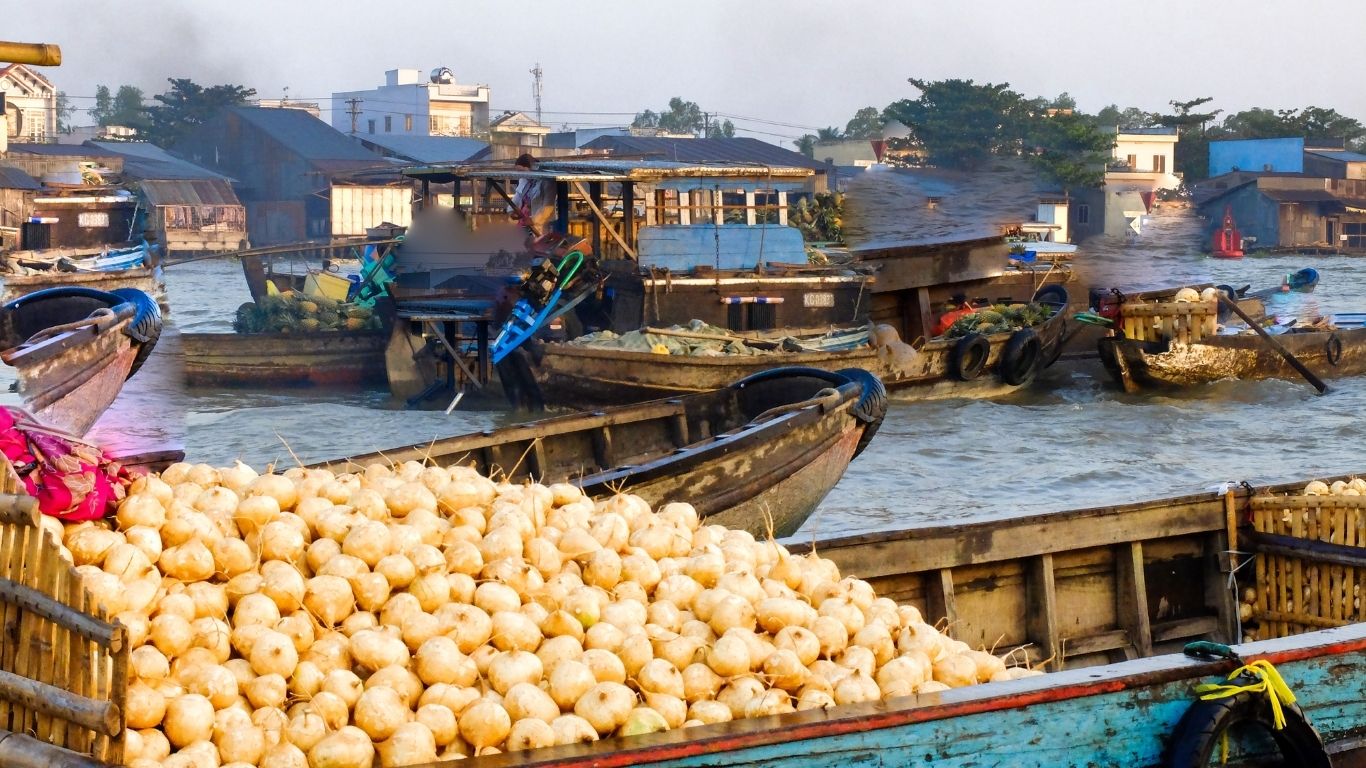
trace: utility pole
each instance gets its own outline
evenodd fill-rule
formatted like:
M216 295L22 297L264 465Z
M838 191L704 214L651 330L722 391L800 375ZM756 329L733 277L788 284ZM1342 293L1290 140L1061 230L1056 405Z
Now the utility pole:
M542 123L542 77L543 73L538 61L530 72L534 76L533 85L533 96L537 123Z
M360 113L360 106L362 99L354 97L345 101L350 106L349 112L351 119L351 128L350 133L355 134L357 130L358 117Z
M708 138L710 135L710 112L703 112L704 120L704 129L703 138Z

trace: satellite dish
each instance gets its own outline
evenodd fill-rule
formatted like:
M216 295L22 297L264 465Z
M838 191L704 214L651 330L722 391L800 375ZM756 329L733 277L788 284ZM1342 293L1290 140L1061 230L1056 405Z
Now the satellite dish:
M445 67L439 67L431 71L430 79L432 83L443 84L449 84L455 81L454 75L450 69Z

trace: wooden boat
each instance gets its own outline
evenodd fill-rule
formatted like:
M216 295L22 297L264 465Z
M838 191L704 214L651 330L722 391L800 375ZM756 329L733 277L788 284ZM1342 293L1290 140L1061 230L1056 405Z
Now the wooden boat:
M98 249L74 250L67 249L15 252L5 256L6 270L0 277L4 284L0 301L10 302L26 294L52 287L71 286L110 291L120 288L132 288L153 296L164 311L168 308L162 271L153 254L153 247L144 242L141 246L117 251Z
M1234 221L1230 204L1225 210L1221 227L1213 233L1211 244L1211 254L1214 258L1231 259L1238 259L1244 256L1243 238Z
M1115 381L1127 391L1180 388L1210 383L1223 379L1257 379L1274 378L1299 379L1300 375L1288 362L1257 335L1245 334L1206 336L1184 343L1167 340L1143 340L1115 336L1102 338L1098 344L1101 361ZM1276 340L1320 378L1356 375L1366 372L1366 327L1347 327L1328 330L1292 329L1276 336Z
M1252 294L1262 298L1268 298L1279 293L1293 292L1308 293L1313 292L1319 282L1320 276L1317 270L1313 268L1303 268L1287 275L1280 286L1274 288L1262 289L1252 292Z
M155 301L145 293L128 287L106 292L80 287L70 286L39 291L0 306L0 360L18 370L18 390L27 407L45 424L76 435L83 435L116 398L126 379L132 376L151 351L161 331L161 314Z
M975 334L952 340L941 337L925 343L918 351L898 360L888 350L866 345L852 350L720 356L668 355L566 344L547 344L528 355L539 360L531 369L546 403L575 407L624 402L702 391L722 386L724 382L778 365L797 365L832 370L859 366L880 376L894 400L908 400L1005 395L1030 383L1038 372L1057 360L1069 330L1066 290L1054 285L1039 301L1054 309L1050 318L1035 328L985 335Z
M839 480L850 462L875 434L885 409L885 392L877 378L861 370L831 372L805 368L774 368L704 393L546 419L511 427L452 437L325 463L327 467L342 472L371 462L432 461L444 464L470 464L485 474L554 482L574 482L595 498L625 491L637 494L653 504L687 498L708 521L767 536L770 524L778 536L794 533Z
M228 333L181 333L185 382L190 386L274 387L328 385L383 384L385 380L385 348L389 334L383 330L341 330L303 334L271 333L246 334Z

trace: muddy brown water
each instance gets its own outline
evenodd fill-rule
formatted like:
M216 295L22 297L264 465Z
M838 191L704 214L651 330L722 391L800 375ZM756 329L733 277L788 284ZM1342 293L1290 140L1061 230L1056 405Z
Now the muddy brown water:
M990 518L1115 503L1199 491L1224 481L1264 482L1366 470L1365 380L1335 380L1325 397L1299 381L1227 382L1181 394L1130 396L1111 388L1098 364L1055 366L1029 389L998 401L951 400L893 405L878 436L804 527L801 536L828 536L944 521ZM237 264L207 261L168 268L172 332L95 429L100 440L124 445L182 440L191 460L219 463L240 459L254 466L323 460L508 423L513 416L492 411L407 411L381 391L289 390L185 390L178 384L175 331L229 331L232 314L248 294ZM1260 287L1276 284L1284 273L1309 265L1319 269L1323 279L1316 293L1277 296L1269 308L1280 316L1363 309L1354 273L1366 263L1351 257L1283 255L1218 262L1198 253L1199 221L1183 210L1157 210L1140 236L1084 243L1077 264L1097 285L1151 286L1203 280ZM887 240L895 239L895 222L889 217Z

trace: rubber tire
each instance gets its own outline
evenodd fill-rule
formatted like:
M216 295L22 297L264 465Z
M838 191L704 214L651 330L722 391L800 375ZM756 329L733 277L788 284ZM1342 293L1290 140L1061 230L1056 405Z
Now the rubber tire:
M972 333L961 338L950 351L948 366L950 374L961 381L970 381L980 376L986 365L987 360L990 354L990 342L980 334Z
M1309 724L1302 711L1296 704L1283 708L1286 722L1285 728L1276 731L1272 720L1272 712L1264 694L1243 693L1232 697L1192 703L1173 732L1163 765L1169 768L1188 768L1209 766L1211 756L1218 752L1222 734L1236 724L1256 724L1263 728L1277 744L1283 759L1282 764L1299 768L1331 768L1331 763L1318 732Z
M1214 287L1219 291L1232 303L1237 304L1239 300L1239 295L1236 289L1230 285L1225 284L1221 284ZM1216 318L1218 322L1225 322L1232 316L1233 312L1224 303L1220 302L1216 312Z
M1042 355L1042 344L1036 332L1030 327L1014 332L1005 345L1002 356L998 364L998 372L1003 382L1013 386L1019 386L1027 384L1033 380L1039 369Z
M1337 367L1342 359L1343 351L1343 346L1340 337L1336 334L1332 334L1325 344L1325 352L1327 361L1332 366Z
M860 384L862 392L853 412L854 416L866 425L853 454L852 458L857 458L863 451L878 431L882 423L889 405L888 396L884 385L875 374L860 368L846 368L835 372Z
M140 368L152 352L161 334L163 323L160 308L156 300L143 291L131 288L119 288L110 292L136 307L136 313L126 332L139 347L127 377L131 378Z
M1036 293L1032 302L1041 303L1061 304L1065 308L1069 301L1069 296L1065 287L1059 284L1050 284L1041 287Z

